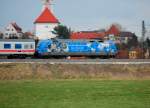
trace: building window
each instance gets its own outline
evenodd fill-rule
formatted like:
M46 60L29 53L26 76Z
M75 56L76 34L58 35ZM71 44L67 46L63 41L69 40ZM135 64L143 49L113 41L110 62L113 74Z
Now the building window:
M20 44L15 44L15 49L22 49L22 45Z
M22 35L23 34L19 34L20 38Z
M11 49L11 44L4 44L4 49Z

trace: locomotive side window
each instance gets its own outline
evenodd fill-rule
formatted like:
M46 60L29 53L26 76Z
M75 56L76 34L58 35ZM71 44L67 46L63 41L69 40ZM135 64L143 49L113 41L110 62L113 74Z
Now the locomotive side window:
M11 49L11 44L4 44L4 49Z
M20 44L15 44L15 49L22 49L22 45Z

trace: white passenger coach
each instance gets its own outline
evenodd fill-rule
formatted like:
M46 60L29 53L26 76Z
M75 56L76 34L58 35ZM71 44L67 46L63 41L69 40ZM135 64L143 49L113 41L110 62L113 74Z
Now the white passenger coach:
M35 40L31 39L1 39L0 42L0 56L7 56L8 58L19 57L24 58L29 56L33 56L35 52Z

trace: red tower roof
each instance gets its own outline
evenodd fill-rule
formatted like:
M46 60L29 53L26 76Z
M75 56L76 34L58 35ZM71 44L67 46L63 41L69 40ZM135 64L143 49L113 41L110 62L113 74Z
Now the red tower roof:
M39 17L36 19L34 23L59 23L58 19L56 18L48 7L46 7Z

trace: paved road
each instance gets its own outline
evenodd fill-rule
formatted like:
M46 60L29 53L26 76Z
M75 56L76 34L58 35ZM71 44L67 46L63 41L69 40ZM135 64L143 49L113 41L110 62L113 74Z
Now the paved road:
M0 59L0 64L9 63L36 63L47 64L45 63L54 64L150 64L150 59L129 59L131 60L127 59L85 59L75 60L59 59Z

